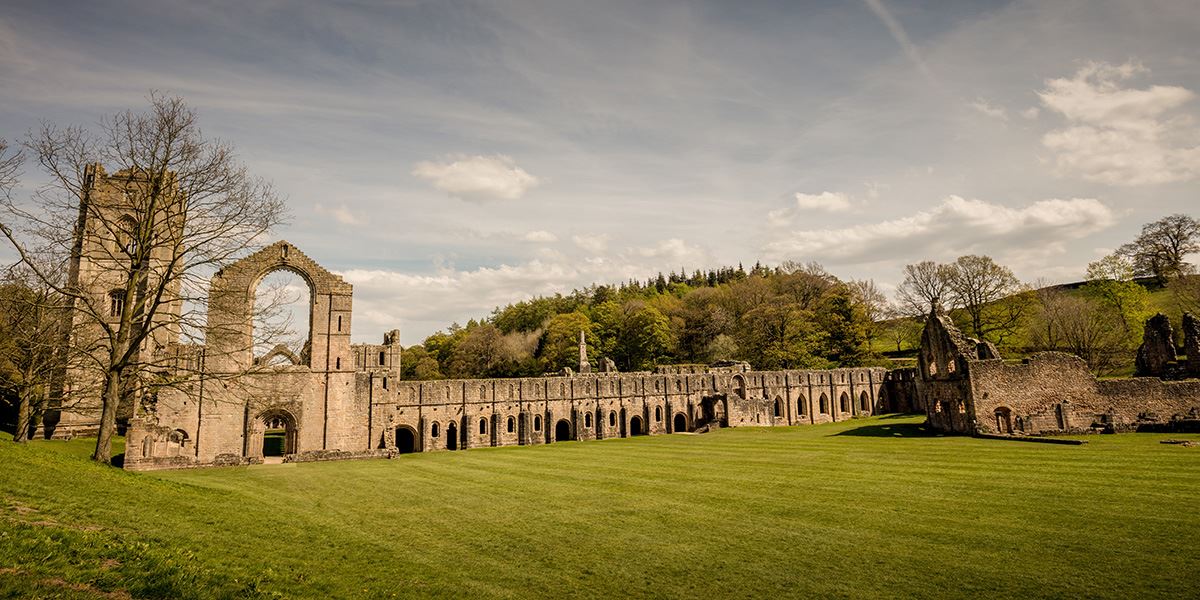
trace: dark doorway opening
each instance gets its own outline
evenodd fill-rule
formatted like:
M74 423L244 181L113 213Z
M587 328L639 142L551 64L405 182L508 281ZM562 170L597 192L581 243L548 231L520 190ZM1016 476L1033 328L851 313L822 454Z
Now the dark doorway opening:
M630 435L633 436L645 435L642 419L638 416L633 416L630 421Z
M396 429L395 436L396 445L398 453L403 454L408 453L412 453L416 451L416 440L414 432L407 427L400 427Z
M557 422L555 426L555 441L567 441L571 440L571 431L570 424L567 420L563 419Z
M456 425L453 423L449 423L446 428L446 448L449 450L458 450L458 438Z
M676 414L673 420L673 432L686 432L687 430L686 418L682 413Z

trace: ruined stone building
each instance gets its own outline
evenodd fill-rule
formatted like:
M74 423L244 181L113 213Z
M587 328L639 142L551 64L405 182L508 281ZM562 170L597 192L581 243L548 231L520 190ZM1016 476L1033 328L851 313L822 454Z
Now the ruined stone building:
M618 373L603 362L601 372L592 372L582 351L580 373L532 378L417 381L399 380L401 353L398 332L388 332L381 344L351 344L352 286L282 240L222 270L212 279L207 344L179 353L180 360L191 361L190 376L141 403L127 431L125 468L148 469L260 463L272 450L292 461L384 456L400 453L535 444L696 431L707 427L796 425L837 421L888 410L897 393L883 368L777 371L751 371L745 363L713 368L663 368L656 372ZM263 356L253 356L251 311L256 287L266 274L282 269L297 273L311 288L309 350L298 355L280 347ZM269 448L269 431L282 438L282 448Z
M100 418L98 398L104 381L89 357L108 353L110 337L104 326L118 324L123 310L132 310L130 299L136 293L128 288L130 261L139 240L151 235L160 239L178 239L183 226L182 205L171 192L159 195L169 200L152 208L137 205L144 196L141 189L152 184L144 174L129 170L108 174L101 165L93 164L85 168L83 196L76 229L74 255L69 265L68 286L82 291L84 295L73 303L68 312L70 345L82 351L64 366L65 371L55 378L56 389L42 428L55 438L94 433ZM182 305L176 284L166 292L175 299L164 302L148 327L149 335L133 351L142 358L159 355L178 345L180 333L178 323ZM171 258L168 243L152 248L147 267L151 290L159 282L153 278ZM125 393L117 412L126 418L133 414L134 393ZM152 215L152 224L139 223L131 214ZM172 180L160 183L169 188L174 186Z
M1173 381L1171 376L1198 372L1200 353L1190 354L1188 366L1177 363L1169 324L1161 314L1147 322L1145 341L1137 356L1140 377L1100 380L1093 376L1082 358L1059 352L1043 352L1015 364L1002 361L994 346L964 336L942 310L935 308L928 317L922 338L913 390L917 403L924 407L931 428L951 433L1035 435L1105 431L1112 432L1161 429L1200 417L1200 380ZM1194 318L1186 314L1187 348L1196 348L1200 341Z

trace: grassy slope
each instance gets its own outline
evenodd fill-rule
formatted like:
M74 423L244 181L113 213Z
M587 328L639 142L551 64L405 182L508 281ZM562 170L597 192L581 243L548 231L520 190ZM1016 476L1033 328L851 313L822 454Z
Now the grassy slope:
M93 590L127 590L135 595L206 596L246 595L325 596L458 595L507 597L624 595L737 597L783 595L797 596L956 595L1059 596L1193 595L1200 562L1200 512L1194 508L1200 488L1200 449L1161 445L1157 435L1095 436L1083 447L924 436L915 417L885 417L812 427L726 430L701 436L670 436L404 456L391 461L367 461L132 474L87 463L87 441L0 445L0 595L64 593L64 597L88 597Z

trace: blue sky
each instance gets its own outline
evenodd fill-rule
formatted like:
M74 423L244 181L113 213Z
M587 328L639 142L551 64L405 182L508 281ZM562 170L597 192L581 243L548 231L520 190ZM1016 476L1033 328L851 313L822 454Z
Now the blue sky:
M90 125L107 112L141 106L150 88L182 95L199 111L205 133L233 142L252 171L273 181L289 199L293 220L277 233L355 285L355 339L367 342L398 325L407 345L452 322L487 315L496 305L579 286L724 264L817 260L842 278L872 278L886 288L896 285L905 262L989 253L1027 280L1078 280L1087 264L1136 234L1141 224L1173 212L1199 213L1200 6L1188 1L1140 2L608 2L4 2L0 13L0 138L17 139L41 120Z

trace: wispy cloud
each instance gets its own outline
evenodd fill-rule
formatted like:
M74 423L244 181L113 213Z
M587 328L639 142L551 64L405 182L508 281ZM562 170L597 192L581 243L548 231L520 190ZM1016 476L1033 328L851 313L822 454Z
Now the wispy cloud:
M923 57L918 47L911 40L906 30L894 16L890 10L884 5L883 0L863 0L872 12L881 20L904 53L917 69L931 82L936 83L936 78Z

